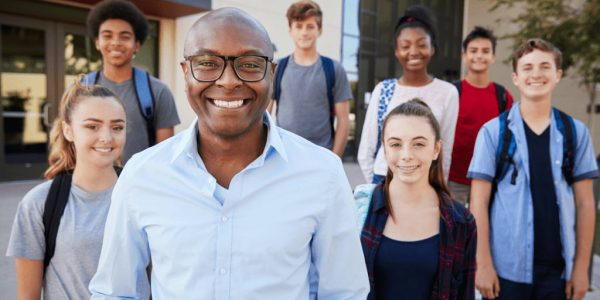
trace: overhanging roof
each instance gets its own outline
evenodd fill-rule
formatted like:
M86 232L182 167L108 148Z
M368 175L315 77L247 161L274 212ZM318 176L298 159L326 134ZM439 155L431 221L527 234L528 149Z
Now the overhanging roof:
M175 18L211 10L211 0L130 0L147 15L164 18ZM90 7L101 1L99 0L47 0L45 1L66 4L75 4L81 6Z

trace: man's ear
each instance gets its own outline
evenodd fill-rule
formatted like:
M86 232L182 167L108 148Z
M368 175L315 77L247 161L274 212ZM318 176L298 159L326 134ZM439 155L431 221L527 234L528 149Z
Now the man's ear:
M99 39L97 37L95 40L95 46L98 51L100 51Z
M188 72L186 65L187 67L186 61L182 61L181 63L180 61L180 66L183 72L185 78L185 75L187 75L187 70Z
M558 69L557 72L557 76L556 83L557 83L562 79L563 71L562 69Z
M517 72L518 71L514 71L511 75L512 81L514 86L515 85L517 87L518 87Z

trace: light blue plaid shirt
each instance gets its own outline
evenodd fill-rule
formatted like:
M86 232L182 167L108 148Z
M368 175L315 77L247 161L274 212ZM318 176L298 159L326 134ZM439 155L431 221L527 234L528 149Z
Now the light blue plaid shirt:
M508 128L512 131L517 145L513 158L518 171L515 186L510 183L512 170L499 182L493 203L490 218L490 244L494 265L499 276L512 281L531 284L533 279L534 243L533 206L529 180L530 176L528 151L523 122L520 112L520 103L515 103L510 111ZM576 211L573 190L567 183L561 171L563 152L563 137L557 127L553 116L550 125L550 155L560 220L562 251L566 267L563 276L568 281L571 277L575 253L575 225ZM484 125L478 133L474 153L467 176L474 179L493 180L496 169L496 152L499 139L499 119L495 118ZM577 136L576 141L574 175L574 181L598 177L599 174L593 147L588 130L582 122L574 120Z

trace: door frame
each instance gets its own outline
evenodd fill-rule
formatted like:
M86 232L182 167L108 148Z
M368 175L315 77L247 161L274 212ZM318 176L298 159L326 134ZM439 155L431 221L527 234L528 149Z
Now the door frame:
M57 64L60 62L55 59L57 50L56 22L48 21L25 17L19 17L0 13L0 26L3 25L15 26L40 30L45 33L45 47L44 45L46 68L46 94L47 102L50 108L56 107L60 97L57 82ZM0 117L0 181L20 180L25 179L42 178L43 172L47 166L47 162L39 163L5 163L6 157L4 147L4 118ZM0 35L0 52L2 43L2 38ZM0 105L0 115L3 113L3 109ZM2 57L0 54L0 67L2 64ZM51 113L49 120L49 123L53 118ZM63 56L62 61L65 61Z

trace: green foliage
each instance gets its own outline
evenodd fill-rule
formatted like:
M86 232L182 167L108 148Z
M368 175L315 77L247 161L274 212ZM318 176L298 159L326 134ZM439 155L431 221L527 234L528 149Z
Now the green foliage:
M527 40L534 37L548 40L558 47L563 52L563 71L574 69L582 79L581 83L587 86L592 86L596 83L600 83L600 0L580 0L576 1L554 0L492 0L494 4L491 10L496 10L504 8L519 8L510 10L519 12L515 15L498 21L502 23L506 22L515 24L519 27L518 31L503 37L511 39L514 49Z

